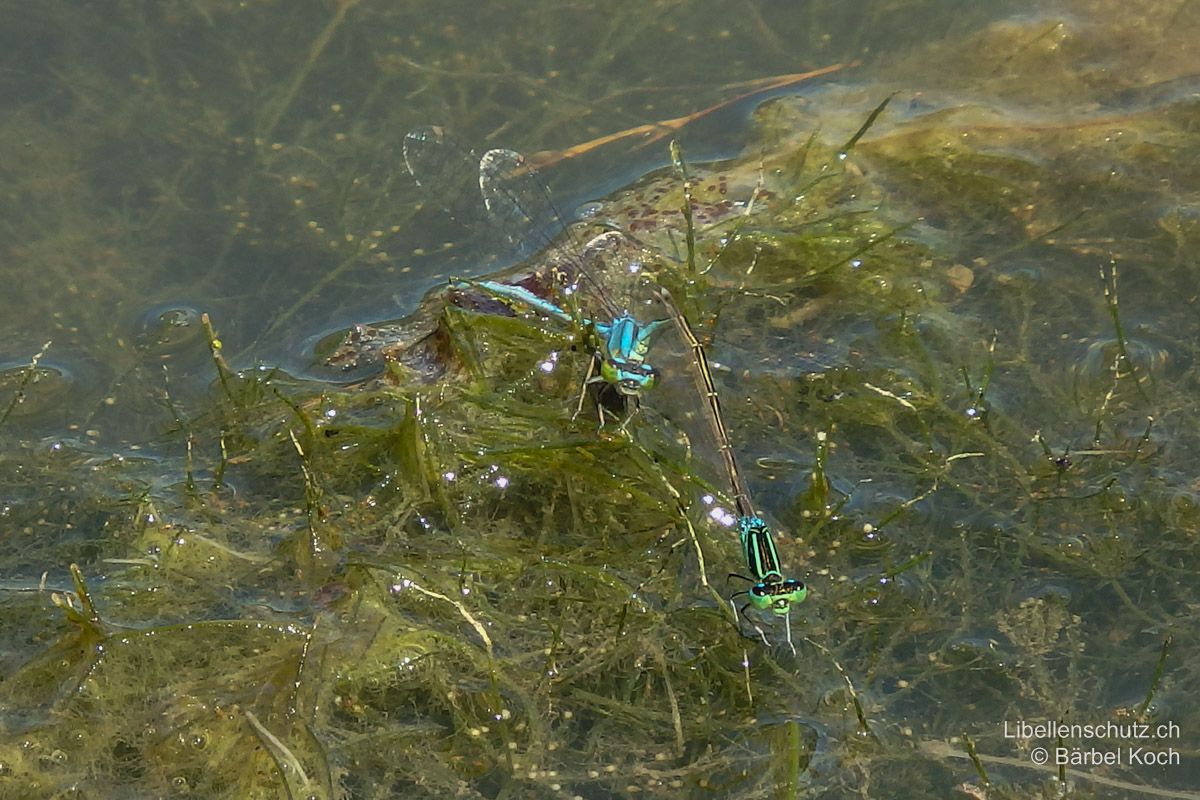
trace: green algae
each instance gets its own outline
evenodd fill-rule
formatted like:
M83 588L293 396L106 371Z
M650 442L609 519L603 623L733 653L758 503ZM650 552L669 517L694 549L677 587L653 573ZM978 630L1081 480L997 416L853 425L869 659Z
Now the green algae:
M35 611L18 629L38 629L45 645L10 671L2 688L14 745L4 753L5 780L30 795L75 783L212 796L364 796L401 791L436 796L464 782L480 795L556 795L590 785L614 794L662 794L834 791L861 770L882 787L938 779L907 744L973 728L980 747L997 747L995 718L1089 710L1081 693L1130 652L1094 639L1170 621L1169 604L1132 604L1142 552L1118 532L1140 518L1153 525L1155 491L1135 492L1156 471L1153 438L1114 432L1145 415L1148 398L1135 371L1118 369L1090 392L1110 395L1076 410L1056 381L1030 382L1027 392L1049 392L1094 443L1061 469L1025 440L1029 428L1004 408L1003 384L1040 363L1012 351L1007 324L963 350L953 306L962 300L935 252L892 232L899 223L824 201L830 225L797 226L790 206L767 204L738 231L740 243L723 249L702 286L675 279L693 305L709 303L718 342L741 342L751 321L784 342L797 334L773 320L813 296L829 311L802 316L827 332L814 341L851 347L854 357L821 372L749 379L771 385L766 403L731 403L738 446L765 452L754 432L772 414L797 432L770 447L770 461L751 475L793 474L793 503L777 487L761 494L794 534L780 542L786 564L810 578L817 592L795 621L804 634L796 657L739 635L721 598L723 573L738 569L736 543L689 510L685 526L676 498L697 509L695 476L672 443L672 410L649 404L627 438L569 418L586 355L571 351L570 333L533 319L493 317L446 307L440 322L463 369L436 385L391 380L354 390L308 387L269 372L233 372L220 361L211 396L186 422L187 438L210 443L190 487L140 495L106 525L109 556L91 557L98 619L60 618L35 588L7 592L5 605ZM1129 686L1129 703L1148 688L1157 648L1141 646L1146 679ZM872 242L869 273L848 265L856 242ZM920 697L971 697L926 717ZM1113 592L1102 626L1077 612ZM848 174L823 184L836 199L860 179ZM549 374L537 366L552 349L568 356ZM762 254L753 273L724 275L747 264L747 248ZM872 740L855 744L859 703ZM216 440L223 442L224 477L213 480ZM1119 286L1097 281L1079 292L1100 297ZM767 389L742 384L730 396L767 396ZM133 467L111 473L114 482L137 482ZM904 719L922 721L909 733L894 728Z
M1198 235L1189 204L1161 189L1164 175L1191 186L1195 106L1188 98L1115 120L1042 125L961 111L890 123L885 114L844 161L836 153L881 98L873 97L844 134L812 136L803 109L782 101L761 109L763 196L752 214L702 224L696 238L704 276L686 274L679 260L681 188L671 173L629 191L658 214L659 275L710 337L733 436L760 504L784 525L778 546L788 570L813 584L813 596L794 616L798 655L781 646L782 629L758 619L772 645L742 634L723 598L737 590L738 543L703 514L713 466L679 445L690 403L666 381L625 435L570 416L587 357L569 331L540 319L469 313L432 294L414 328L438 339L434 380L398 359L381 380L346 388L213 361L213 336L127 347L98 320L87 334L129 372L109 389L119 403L151 393L153 451L108 452L81 424L46 439L2 393L0 557L8 577L0 587L0 796L207 796L214 797L929 796L974 779L968 748L998 796L1129 796L1133 783L1184 790L1194 782L1194 546L1200 518L1194 494L1194 314L1186 298ZM298 142L242 141L233 163L257 165L228 192L223 231L247 210L247 230L216 241L300 256L351 297L402 217L384 201L401 179L394 153L367 134L334 152L340 118L306 127ZM1036 770L1001 726L1019 719L1174 721L1186 764L1147 775L1131 769L1052 789L1056 771ZM82 227L87 194L49 192L71 208L38 206L34 260L68 257L49 246L61 221ZM691 174L700 205L715 174L748 198L759 174L759 155ZM77 75L78 92L116 102L111 136L180 116L157 117ZM132 203L121 223L162 241L185 227L183 215ZM274 104L254 123L269 134L287 129L288 109ZM275 326L297 318L312 288L304 285ZM188 390L186 365L204 365L208 390ZM196 148L228 123L202 114ZM160 70L144 91L165 104ZM179 13L228 12L220 4L198 3ZM22 366L4 391L28 387ZM238 56L250 76L260 49Z

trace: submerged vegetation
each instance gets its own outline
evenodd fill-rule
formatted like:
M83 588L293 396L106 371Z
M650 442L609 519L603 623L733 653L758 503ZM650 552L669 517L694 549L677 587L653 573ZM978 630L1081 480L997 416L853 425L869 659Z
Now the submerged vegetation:
M758 107L747 157L657 173L608 198L594 214L655 248L654 268L708 343L733 441L759 506L777 522L780 559L812 592L791 614L795 652L784 646L782 621L729 607L744 568L735 535L711 519L703 497L720 489L720 466L691 433L700 407L677 343L663 342L662 381L625 428L572 412L589 357L572 327L536 316L471 311L438 289L399 324L354 328L334 369L303 363L299 345L329 332L326 319L387 311L367 300L409 275L411 220L445 239L458 232L412 202L394 135L420 123L381 99L402 82L404 47L375 40L387 14L371 2L338 1L305 43L307 59L248 120L223 112L217 89L258 86L276 53L227 40L234 3L168 3L157 21L137 2L120 5L135 30L189 31L236 53L230 75L182 94L193 67L142 40L130 94L78 62L62 80L61 109L31 100L3 124L7 260L26 265L0 391L0 797L931 797L1194 797L1200 715L1193 587L1197 556L1195 264L1200 234L1192 206L1200 108L1192 95L1156 95L1143 106L1048 123L968 109L926 108L883 90L838 116L791 97ZM374 82L338 71L365 102L353 112L332 94L309 116L298 99L329 48L372 55ZM1162 767L1035 766L1035 747L1175 749L1181 761ZM1045 741L1007 735L1018 722L1175 724L1174 737ZM99 180L47 118L103 120L89 156L137 180ZM33 322L53 284L118 310L77 320L59 313L46 336ZM49 10L24 21L65 51L84 43L55 33ZM231 300L271 305L270 319L235 315ZM1020 36L1007 23L978 36L995 47ZM122 309L124 269L144 305ZM1044 43L1046 21L1024 28L1027 42ZM229 264L263 267L240 284ZM1046 68L1033 43L1019 56ZM36 140L36 159L11 155Z

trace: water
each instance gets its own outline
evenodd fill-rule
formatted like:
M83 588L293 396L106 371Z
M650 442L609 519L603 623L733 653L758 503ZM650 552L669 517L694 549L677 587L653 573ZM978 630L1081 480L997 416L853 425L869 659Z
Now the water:
M1183 753L1179 764L1130 765L1129 739L1075 736L1067 747L1124 753L1124 764L1066 773L1079 795L1127 798L1147 785L1185 797L1197 783L1194 625L1196 243L1195 46L1200 11L1191 3L744 3L340 3L11 4L0 40L0 272L0 619L0 796L51 797L78 786L90 796L492 796L571 797L940 796L979 779L958 736L968 733L997 792L1047 792L1058 771L1031 763L1033 742L1005 737L1004 722L1141 720L1179 729L1143 747ZM433 120L484 146L577 153L543 168L562 208L601 201L602 215L677 258L679 185L666 166L666 141L581 148L601 135L690 114L745 92L750 80L858 61L807 85L718 109L678 132L695 170L703 261L721 252L689 314L707 337L738 457L757 502L788 531L780 557L814 589L795 625L799 656L739 638L726 616L724 573L739 569L736 543L695 522L694 540L674 503L698 488L686 463L645 425L633 445L568 422L584 358L561 327L451 310L431 291L452 275L487 275L518 257L484 230L466 234L422 201L400 158L404 132ZM354 325L420 312L389 383L351 391L322 384L313 342ZM891 105L843 160L836 153L892 91ZM746 200L760 179L757 214L739 223L723 199ZM221 341L220 374L200 319L207 312ZM94 612L67 567L78 563Z

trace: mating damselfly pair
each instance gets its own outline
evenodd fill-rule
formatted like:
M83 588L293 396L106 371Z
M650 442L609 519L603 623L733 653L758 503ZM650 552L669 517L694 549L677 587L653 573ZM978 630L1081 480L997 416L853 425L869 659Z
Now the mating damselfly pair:
M800 580L784 577L771 529L756 511L737 464L704 348L670 293L653 279L653 260L634 238L610 227L581 244L556 209L547 187L519 153L501 149L490 150L478 158L451 140L441 128L427 127L407 133L404 146L405 164L416 180L434 196L469 180L477 181L487 224L528 251L545 253L552 265L550 281L530 280L508 283L492 280L455 282L456 288L472 287L506 303L517 303L583 331L592 355L576 409L582 409L589 387L593 387L602 426L606 408L625 410L623 429L643 398L661 379L652 362L652 344L671 321L690 354L701 414L706 418L734 498L739 539L750 575L751 588L739 593L749 600L737 613L743 617L749 606L787 618L792 606L806 600L807 588ZM557 241L539 231L556 222L565 232ZM613 303L612 296L619 295L624 304Z

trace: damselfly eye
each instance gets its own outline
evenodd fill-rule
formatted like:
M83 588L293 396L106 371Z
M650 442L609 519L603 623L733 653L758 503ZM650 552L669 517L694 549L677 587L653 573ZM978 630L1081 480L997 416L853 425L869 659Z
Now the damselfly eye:
M652 366L622 361L614 362L611 368L615 378L613 382L621 393L627 395L638 395L654 387L657 381L658 373ZM604 365L602 365L602 376L604 376Z

